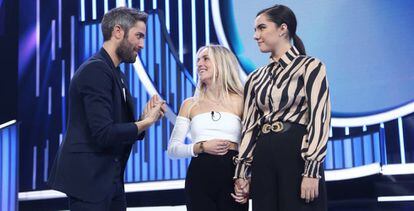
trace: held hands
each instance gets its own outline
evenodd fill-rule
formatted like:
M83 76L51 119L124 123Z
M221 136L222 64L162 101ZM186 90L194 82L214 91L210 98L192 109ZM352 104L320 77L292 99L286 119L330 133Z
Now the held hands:
M304 199L305 199L306 203L312 202L313 200L317 198L319 194L319 189L318 191L319 185L319 180L318 178L314 178L306 177L304 176L302 180L301 187L301 198Z
M164 116L164 114L166 111L166 105L165 101L160 99L157 95L154 95L147 103L142 114L142 119L145 120L149 121L150 125L151 124L157 121Z
M204 152L207 153L214 155L225 155L228 151L230 146L230 142L226 140L218 139L214 139L212 140L211 140L203 142L203 144Z
M240 178L238 179L236 179L234 185L234 193L231 193L231 195L237 203L244 204L248 201L249 197L249 194L250 182L251 181Z

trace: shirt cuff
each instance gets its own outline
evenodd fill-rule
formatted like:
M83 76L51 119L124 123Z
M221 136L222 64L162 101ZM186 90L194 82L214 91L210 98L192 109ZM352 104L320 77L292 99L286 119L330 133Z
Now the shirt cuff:
M233 159L233 161L236 166L236 170L233 179L237 179L241 178L244 179L248 179L251 175L251 169L250 169L252 161L252 158L246 159L248 158L238 158L238 156L234 156Z
M317 178L319 179L321 178L320 173L320 165L323 163L313 160L307 160L305 161L304 174L303 172L302 176L313 178Z

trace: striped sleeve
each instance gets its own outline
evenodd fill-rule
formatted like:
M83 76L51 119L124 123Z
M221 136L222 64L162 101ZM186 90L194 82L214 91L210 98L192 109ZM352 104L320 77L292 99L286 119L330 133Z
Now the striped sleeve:
M234 179L241 178L247 178L250 174L250 169L251 163L253 159L253 150L256 144L256 140L254 135L252 134L253 132L252 128L256 125L256 121L258 117L257 110L254 99L255 98L254 93L253 86L251 86L252 76L255 74L251 74L247 80L244 90L244 99L243 118L242 123L243 123L241 143L239 148L239 152L238 156L234 157L234 162L236 166L235 172Z
M303 176L315 178L321 178L320 169L326 154L326 146L328 138L330 126L331 109L328 84L326 74L326 69L323 63L316 59L312 59L312 60L305 69L304 78L304 84L309 117L309 122L307 126L307 134L303 137L301 154L305 162Z

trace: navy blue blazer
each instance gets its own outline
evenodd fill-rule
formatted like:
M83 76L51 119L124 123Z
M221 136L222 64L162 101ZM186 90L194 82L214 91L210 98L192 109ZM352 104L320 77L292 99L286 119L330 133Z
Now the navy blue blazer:
M120 69L115 67L107 52L102 47L101 50L81 65L71 80L69 88L69 102L67 131L64 140L60 146L47 183L53 188L69 195L86 201L95 202L103 200L111 190L117 178L122 180L124 171L132 146L136 140L144 138L144 133L138 134L138 130L135 124L134 103L126 84L126 79Z

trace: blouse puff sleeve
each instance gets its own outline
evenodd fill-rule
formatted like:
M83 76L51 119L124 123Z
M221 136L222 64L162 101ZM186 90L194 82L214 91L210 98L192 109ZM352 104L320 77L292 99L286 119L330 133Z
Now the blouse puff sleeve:
M326 67L322 62L314 58L307 66L305 69L304 78L304 85L308 109L309 122L307 126L307 132L302 140L301 155L305 162L304 171L302 175L306 177L317 178L321 178L320 172L321 166L326 154L326 146L329 134L331 114L331 108L328 84L326 74Z
M253 160L253 151L256 145L256 139L253 128L257 125L257 121L258 115L257 107L255 103L255 99L253 87L250 84L250 79L254 77L258 71L255 71L251 74L250 74L246 82L244 90L244 101L243 118L242 122L243 124L241 142L239 149L239 154L233 158L234 164L236 165L235 172L233 179L241 178L246 179L250 176L251 171L250 167Z

